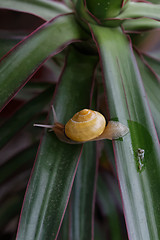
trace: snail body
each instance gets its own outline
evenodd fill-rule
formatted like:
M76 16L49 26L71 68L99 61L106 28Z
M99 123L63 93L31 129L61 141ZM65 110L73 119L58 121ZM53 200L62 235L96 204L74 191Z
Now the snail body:
M57 136L61 141L72 144L84 143L90 141L95 141L105 139L117 139L124 136L125 135L129 132L129 129L124 125L119 122L113 121L109 121L106 127L106 121L103 115L99 112L88 109L84 109L77 113L64 125L58 122L54 108L53 109L53 105L52 108L54 119L54 124L52 125L48 125L34 124L34 126L44 127L49 128L53 131L54 131Z

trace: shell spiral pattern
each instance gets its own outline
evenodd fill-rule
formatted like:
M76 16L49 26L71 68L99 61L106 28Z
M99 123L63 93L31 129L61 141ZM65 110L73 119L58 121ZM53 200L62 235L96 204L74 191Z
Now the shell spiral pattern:
M67 137L75 141L79 142L83 142L88 141L97 137L102 134L105 128L106 122L106 121L103 115L96 111L93 111L88 109L84 109L74 115L67 123L65 126L65 133Z

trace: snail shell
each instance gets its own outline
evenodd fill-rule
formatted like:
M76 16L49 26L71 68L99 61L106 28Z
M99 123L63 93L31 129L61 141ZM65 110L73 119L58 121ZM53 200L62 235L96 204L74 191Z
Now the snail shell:
M65 126L65 132L66 136L73 140L73 141L82 142L88 141L97 137L102 134L105 128L106 122L106 121L103 115L96 111L93 111L88 109L84 109L74 115L67 123Z
M57 121L57 119L55 111L52 105L53 116L55 121L53 125L48 125L34 124L34 126L43 127L52 129L60 140L67 143L73 144L84 143L88 141L95 141L105 139L111 139L109 140L117 139L124 136L125 135L129 132L129 129L124 125L119 122L115 121L109 121L106 127L106 121L103 115L96 111L91 110L87 109L84 109L77 113L67 122L65 126Z

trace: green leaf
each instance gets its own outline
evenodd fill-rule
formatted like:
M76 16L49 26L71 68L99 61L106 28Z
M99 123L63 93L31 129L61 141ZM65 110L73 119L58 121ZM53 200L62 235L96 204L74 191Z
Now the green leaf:
M83 27L86 28L86 26L87 26L85 22L86 20L89 22L94 23L96 23L95 19L87 12L85 2L81 0L77 0L76 5L76 12L79 17L79 19L84 19L85 21L83 21L80 22Z
M21 129L37 114L41 112L46 105L51 101L51 98L53 94L54 88L54 86L51 86L51 87L27 103L21 108L7 121L0 127L1 134L0 137L0 148L1 148L7 143L8 143L11 138Z
M159 123L160 115L160 107L159 109L160 103L160 93L159 95L160 89L160 83L157 79L156 77L151 70L147 68L143 62L137 56L137 62L139 67L143 82L147 95L149 102L152 114L155 124L156 129L159 137L160 137L160 127Z
M114 157L114 155L112 143L111 141L107 141L103 144L105 144L104 147L104 151L105 151L102 156L101 159L100 163L102 166L103 167L104 165L104 168L108 166L108 164L106 160L107 159L109 163L112 167L112 171L114 171L115 176L116 174L116 167Z
M71 11L67 6L59 2L54 1L42 0L0 0L0 8L4 8L18 11L27 12L38 16L46 20L50 20L55 17L61 14L70 13Z
M29 240L46 239L44 240L56 239L68 201L79 159L82 147L81 143L77 145L72 145L61 142L53 133L46 131L39 151L38 156L27 191L22 213L17 239ZM66 65L58 88L56 92L56 99L54 100L54 104L57 115L60 122L64 123L72 117L74 113L83 108L86 108L89 104L90 90L94 68L97 60L96 58L81 54L74 50L72 50L67 59Z
M142 239L148 240L153 239L159 239L160 235L160 212L159 203L160 195L159 191L160 177L160 152L159 143L148 105L142 82L131 46L126 38L119 29L110 29L92 25L92 28L99 46L103 69L106 87L110 119L116 119L129 127L129 134L124 137L122 141L114 141L113 143L116 160L118 175L122 196L125 216L129 237L129 239L137 240ZM145 150L144 155L138 154L138 148Z
M148 30L158 28L160 28L160 22L156 20L147 18L142 18L138 19L130 19L126 20L123 22L123 26L126 32L127 31L131 31Z
M143 17L157 19L155 20L160 20L160 4L152 4L140 2L133 2L129 1L124 7L122 10L122 12L116 17L119 19L135 18L139 18Z
M116 0L112 1L108 0L86 0L86 3L88 8L90 12L98 18L101 19L108 18L112 18L118 15L120 12L123 0Z
M73 2L75 1L69 0L65 0L63 1L69 8L73 8Z
M95 196L94 197L95 192L96 174L96 147L94 142L89 142L91 143L86 143L83 148L83 152L81 158L78 168L73 188L73 192L71 200L72 206L71 230L73 239L80 240L86 240L93 239L93 234L94 230L92 229L93 227L94 212L93 211Z
M148 55L143 54L145 55L143 55L145 62L146 60L146 62L151 68L158 76L160 79L160 66L159 68L160 64L160 60L159 60Z
M66 15L55 19L43 25L34 32L27 38L19 44L0 62L0 71L1 75L0 82L0 107L3 107L7 100L11 98L15 92L19 88L26 83L40 65L48 58L56 54L73 41L77 41L78 39L83 38L81 29L76 22L74 16L70 15Z
M70 209L71 205L71 198L70 198L67 208L65 212L64 218L62 224L62 226L61 226L59 234L57 239L60 240L68 240L70 236L71 232L70 224L71 222L71 213Z

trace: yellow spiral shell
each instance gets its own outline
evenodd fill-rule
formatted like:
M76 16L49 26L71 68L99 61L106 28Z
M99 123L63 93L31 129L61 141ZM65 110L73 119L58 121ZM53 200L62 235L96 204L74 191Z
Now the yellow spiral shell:
M65 132L66 136L72 140L79 142L83 142L88 141L97 137L100 135L101 135L105 128L106 122L104 116L98 112L87 109L84 109L74 115L67 123L65 126Z

